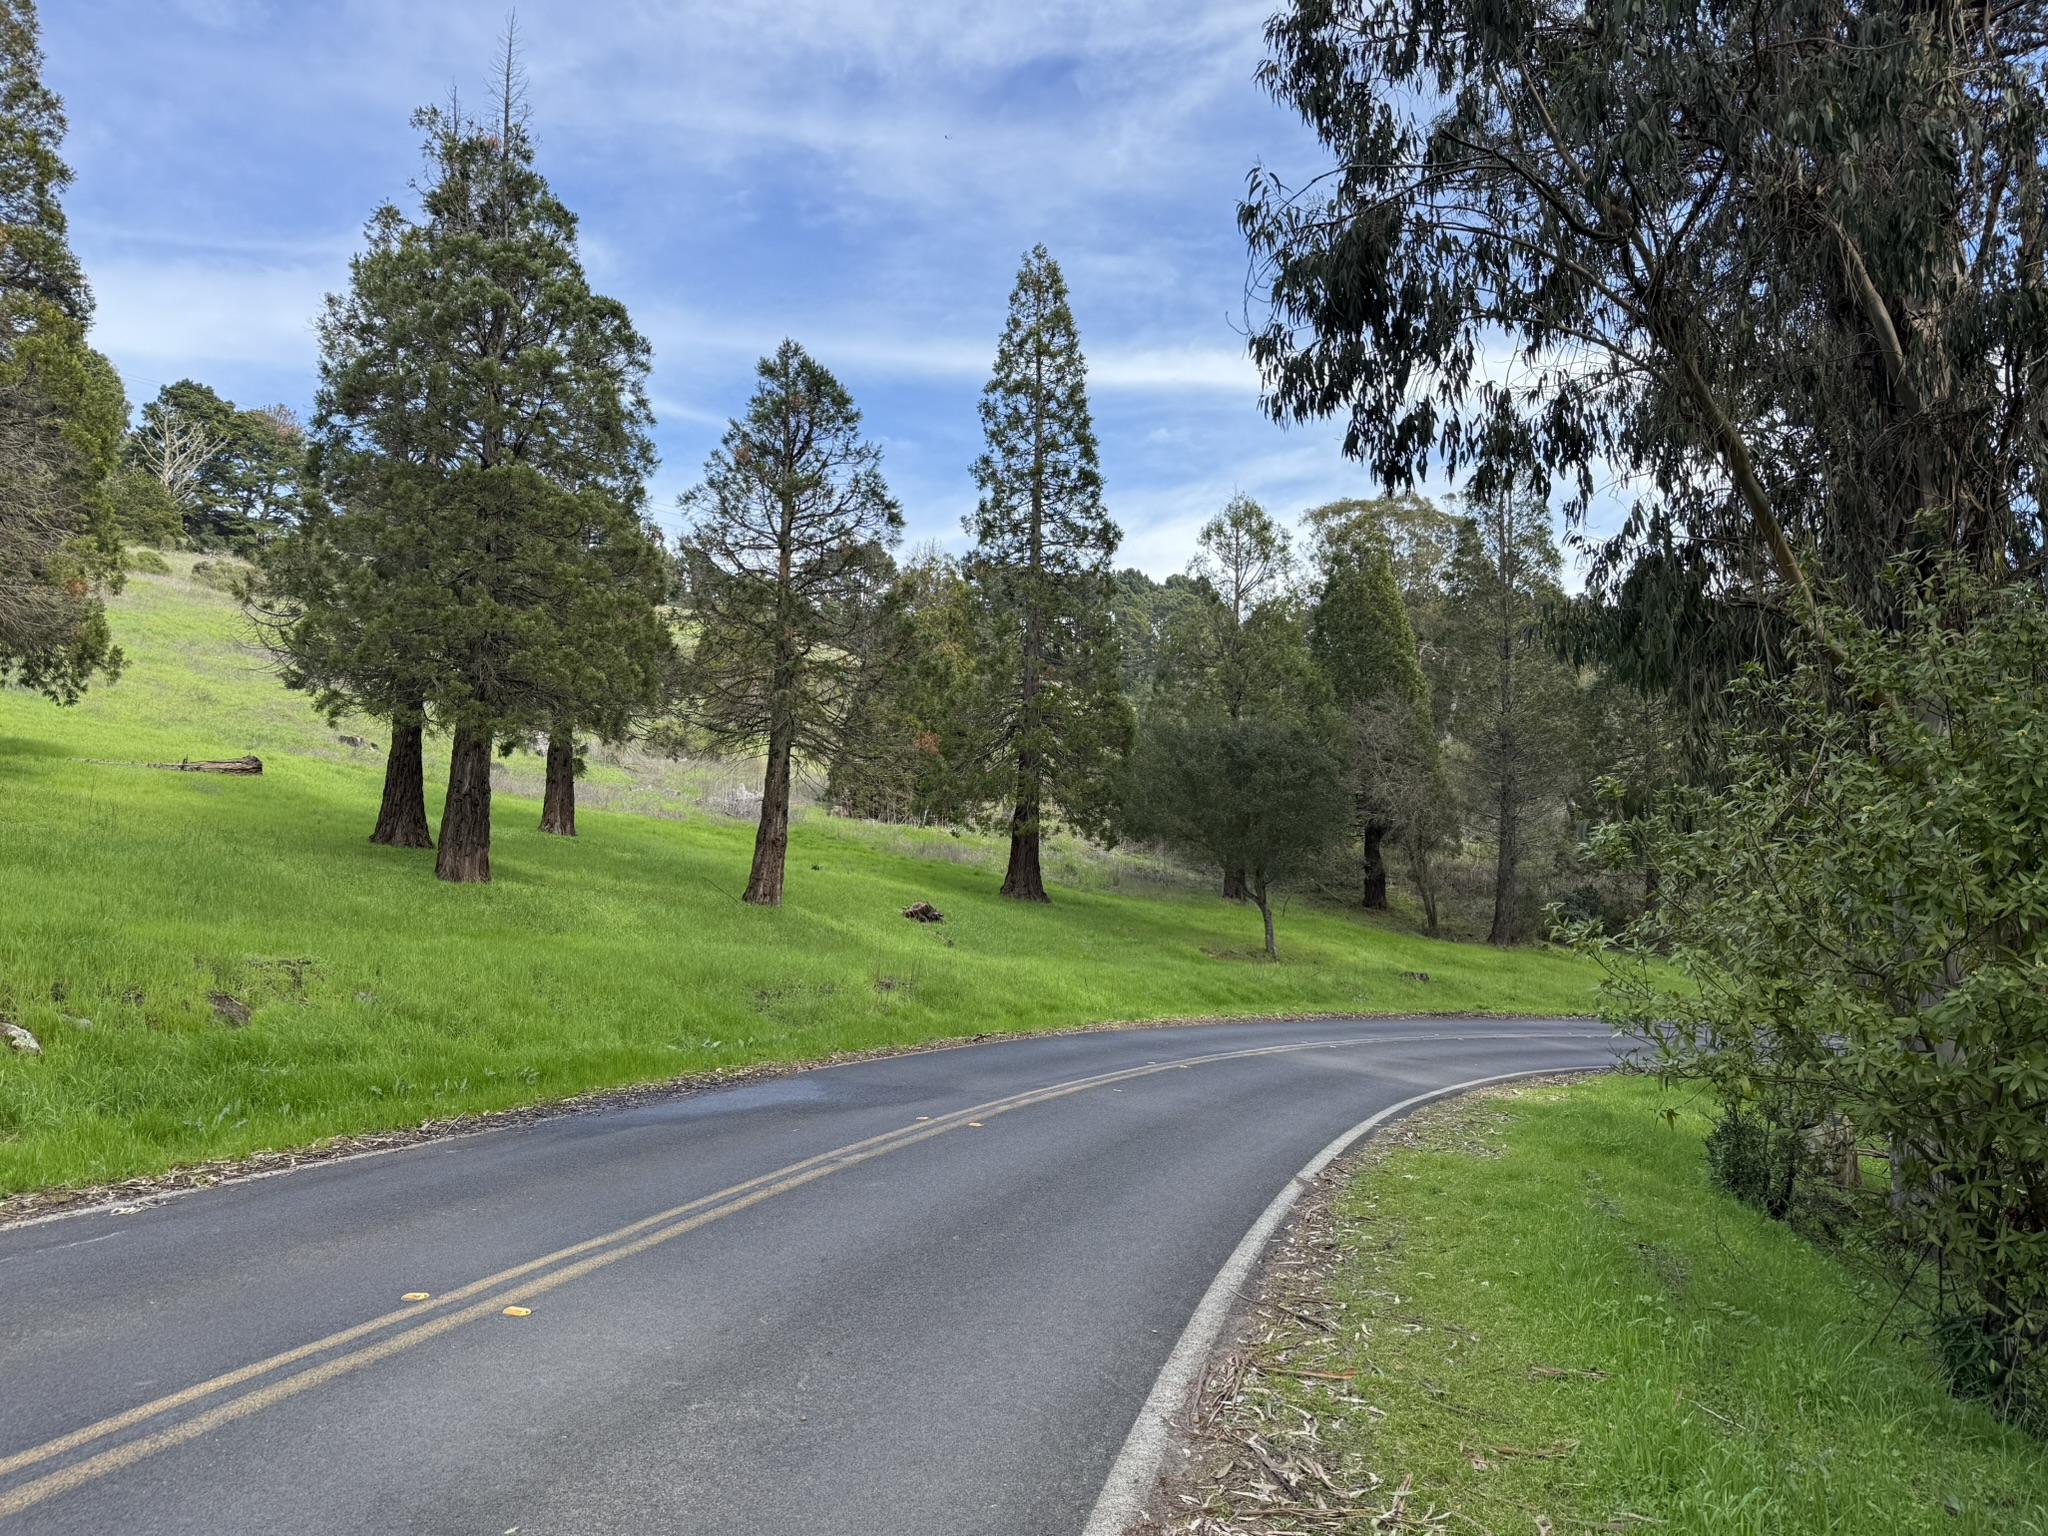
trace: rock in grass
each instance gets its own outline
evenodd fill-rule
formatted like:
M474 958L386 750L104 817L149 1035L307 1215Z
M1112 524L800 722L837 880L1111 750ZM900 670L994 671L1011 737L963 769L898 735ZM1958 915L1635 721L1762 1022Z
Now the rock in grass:
M230 1027L237 1028L245 1026L250 1022L250 1011L247 1005L229 994L222 992L209 993L209 999L215 1016Z
M908 919L924 923L937 923L945 921L942 914L928 902L920 901L902 910L902 915Z
M34 1056L41 1055L41 1044L30 1031L6 1019L0 1019L0 1033L13 1051Z

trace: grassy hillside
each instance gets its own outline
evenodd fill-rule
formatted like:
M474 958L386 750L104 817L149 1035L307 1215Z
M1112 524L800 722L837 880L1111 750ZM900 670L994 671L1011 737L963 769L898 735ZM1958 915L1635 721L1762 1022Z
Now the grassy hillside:
M1297 902L1280 918L1281 964L1259 959L1256 914L1193 890L1172 890L1146 864L1070 851L1051 860L1055 904L1036 910L997 900L988 844L810 815L794 830L787 907L775 912L741 905L752 827L701 809L704 770L599 766L585 800L639 811L585 810L576 841L539 835L537 801L508 793L498 799L492 885L457 888L432 879L432 855L370 846L382 755L351 747L273 676L228 597L191 578L191 559L174 555L172 576L136 576L113 612L130 671L68 711L16 690L0 693L0 1010L42 1038L41 1060L0 1052L0 1192L100 1179L687 1072L951 1036L1129 1018L1305 1011L1582 1011L1589 1001L1589 973L1565 956L1433 943ZM259 753L267 772L252 779L166 773L142 763ZM899 909L924 898L948 914L943 927L907 923ZM538 762L512 762L504 782L537 793ZM377 738L374 721L339 728Z

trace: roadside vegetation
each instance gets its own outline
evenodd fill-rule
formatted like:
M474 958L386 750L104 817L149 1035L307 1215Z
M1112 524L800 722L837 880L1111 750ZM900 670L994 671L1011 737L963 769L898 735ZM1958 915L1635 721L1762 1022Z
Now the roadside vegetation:
M1829 1255L1710 1184L1701 1150L1713 1119L1649 1079L1629 1076L1486 1091L1426 1110L1377 1139L1355 1172L1334 1176L1309 1204L1263 1291L1249 1342L1211 1381L1192 1465L1154 1529L1199 1536L1302 1532L1670 1533L1674 1536L1885 1536L1934 1528L1970 1536L2048 1533L2048 1448L1978 1405L1958 1403L1882 1277Z
M173 575L135 575L109 614L133 670L63 714L22 693L0 694L0 772L14 788L0 803L0 1010L40 1038L41 1058L0 1050L0 1191L97 1180L631 1083L929 1040L1120 1019L1238 1013L1461 1010L1586 1011L1594 968L1556 952L1450 945L1320 903L1293 902L1286 964L1265 962L1255 921L1184 867L1053 841L1045 861L1054 902L1019 907L996 897L1005 840L800 812L789 835L793 879L780 912L744 905L754 827L717 809L734 787L724 765L658 762L644 779L598 761L592 779L641 814L585 809L575 841L540 832L543 755L525 751L504 762L491 885L458 889L432 880L433 853L370 844L383 768L357 720L331 727L277 681L232 597L191 577L195 557L172 553ZM255 753L265 760L260 778L173 773L139 765ZM900 909L921 900L937 906L944 924L910 923Z

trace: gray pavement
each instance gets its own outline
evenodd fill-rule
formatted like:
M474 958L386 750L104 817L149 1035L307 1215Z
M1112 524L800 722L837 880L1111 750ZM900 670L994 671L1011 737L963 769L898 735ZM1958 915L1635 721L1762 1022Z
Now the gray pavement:
M1075 1536L1151 1384L1212 1277L1269 1200L1331 1138L1381 1108L1437 1086L1520 1070L1604 1065L1614 1050L1604 1030L1585 1021L1383 1019L1118 1031L1007 1041L837 1067L631 1109L575 1115L208 1191L142 1212L89 1215L0 1233L0 1532L407 1533L550 1536L672 1532L748 1536Z

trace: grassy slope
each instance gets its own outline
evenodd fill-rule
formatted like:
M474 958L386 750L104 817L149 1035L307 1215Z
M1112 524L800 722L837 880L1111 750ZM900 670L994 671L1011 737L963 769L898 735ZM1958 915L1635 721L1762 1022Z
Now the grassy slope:
M1324 1417L1324 1447L1395 1482L1415 1474L1414 1513L1431 1504L1459 1512L1452 1529L1650 1530L1675 1536L1883 1536L1935 1528L1965 1536L2048 1532L2048 1449L1945 1394L1920 1349L1886 1325L1888 1296L1860 1285L1828 1256L1710 1187L1703 1172L1704 1117L1682 1113L1675 1128L1657 1117L1663 1094L1645 1079L1609 1078L1488 1103L1451 1138L1425 1134L1425 1149L1397 1151L1354 1181L1339 1206L1348 1256L1335 1281L1351 1342L1330 1357L1359 1372L1355 1391L1387 1416L1331 1412L1329 1396L1303 1381L1266 1380ZM1471 1156L1475 1123L1501 1155ZM1572 1448L1550 1459L1517 1453Z
M44 1040L40 1062L0 1052L0 1191L92 1180L679 1073L942 1037L1121 1018L1305 1010L1575 1010L1587 1005L1587 972L1560 956L1436 944L1297 906L1280 924L1284 964L1253 963L1257 916L1207 897L1060 890L1048 909L998 902L989 870L890 851L888 830L813 816L794 832L788 906L773 912L740 905L752 827L697 812L682 819L586 812L577 841L542 837L533 801L500 796L490 887L448 887L431 879L431 855L369 846L381 768L377 754L352 752L267 670L228 599L180 577L135 577L114 615L132 670L68 712L17 691L0 694L0 1007ZM123 763L252 752L267 761L260 779L170 774ZM217 1022L208 996L221 991L254 1007L246 1030ZM900 908L929 898L949 915L943 928L905 923Z

